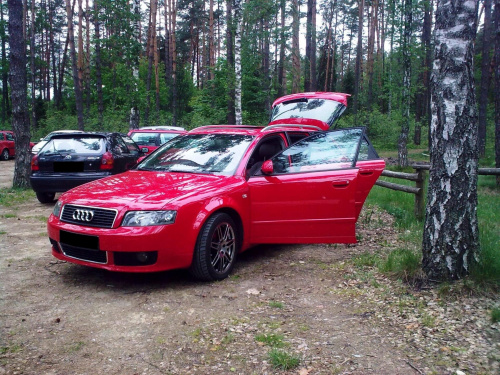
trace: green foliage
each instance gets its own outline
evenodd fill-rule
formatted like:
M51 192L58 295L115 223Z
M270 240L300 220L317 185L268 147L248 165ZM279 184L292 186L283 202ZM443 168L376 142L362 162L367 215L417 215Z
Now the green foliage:
M266 345L275 348L281 348L287 346L286 342L284 340L284 335L274 334L270 333L272 334L259 334L255 336L255 340L258 342L264 343Z
M389 273L405 280L409 280L412 279L420 272L422 255L421 254L409 249L398 249L391 252L385 260L381 262L379 268L382 273Z
M276 349L272 349L268 354L269 359L272 366L277 369L286 370L290 370L296 368L300 363L300 358L295 355L289 353L282 350Z
M34 199L35 195L34 191L30 189L8 188L0 188L0 205L7 207L12 207L22 203L29 199Z
M498 307L496 307L492 309L491 314L491 319L492 323L495 323L500 322L500 308Z
M478 217L480 236L480 245L481 247L479 263L473 266L471 274L474 280L482 283L484 282L500 284L500 246L500 232L498 229L500 221L500 212L497 207L500 207L500 192L494 187L495 177L491 176L480 176L478 193Z
M355 266L360 268L367 267L373 267L380 263L380 256L377 254L366 252L365 252L353 258L353 262Z

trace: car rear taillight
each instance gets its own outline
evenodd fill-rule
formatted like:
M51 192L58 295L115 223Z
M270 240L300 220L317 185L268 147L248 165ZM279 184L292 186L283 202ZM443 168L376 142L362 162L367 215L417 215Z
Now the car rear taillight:
M103 154L100 168L102 170L110 170L113 168L114 160L114 159L111 153L109 152L107 152Z
M39 171L39 169L38 156L36 155L32 157L31 164L31 171Z

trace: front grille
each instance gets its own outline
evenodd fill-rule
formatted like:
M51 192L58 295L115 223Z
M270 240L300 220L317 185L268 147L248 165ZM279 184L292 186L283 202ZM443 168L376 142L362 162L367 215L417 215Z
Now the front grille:
M64 222L86 226L104 228L112 228L117 214L117 210L91 207L85 206L80 206L72 205L66 204L68 205L64 205L60 220ZM77 210L89 212L90 210L93 214L91 215L81 215L84 217L78 220L79 215L75 214ZM85 221L91 216L93 217L89 221ZM75 216L77 219L74 219Z
M107 264L107 251L91 250L62 243L61 245L64 255L73 258L85 261L96 263Z

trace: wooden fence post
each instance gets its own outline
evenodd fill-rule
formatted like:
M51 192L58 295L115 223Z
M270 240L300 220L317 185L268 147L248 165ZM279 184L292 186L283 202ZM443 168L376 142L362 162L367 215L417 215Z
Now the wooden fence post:
M417 173L416 186L417 187L418 191L415 195L415 205L414 210L415 216L418 220L422 220L424 216L424 169L416 168L415 168Z

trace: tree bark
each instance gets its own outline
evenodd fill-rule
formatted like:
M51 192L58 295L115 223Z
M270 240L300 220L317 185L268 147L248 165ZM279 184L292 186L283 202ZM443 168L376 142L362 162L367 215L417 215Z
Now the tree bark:
M363 56L362 41L363 27L364 5L364 0L358 0L358 38L356 56L355 70L354 91L353 95L354 97L353 113L356 114L359 108L360 104L360 96L361 74L362 76L361 68Z
M483 41L482 51L481 74L481 79L479 93L479 106L478 129L478 145L480 158L485 155L486 138L487 118L488 97L489 89L491 85L490 81L491 77L490 71L491 67L491 58L490 54L491 48L491 28L492 24L491 15L491 0L484 0L484 18Z
M4 21L4 8L3 1L0 1L0 13L1 17L0 20L2 24L1 44L2 60L1 58L2 70L2 110L1 119L3 125L7 119L10 115L10 106L8 84L8 76L6 46L7 39Z
M94 19L95 41L95 58L96 80L97 101L98 117L98 123L101 128L103 125L103 114L104 110L103 103L102 77L101 68L102 65L101 60L101 46L100 23L100 9L101 5L100 0L94 0Z
M286 70L285 66L286 50L286 38L285 34L286 20L286 0L280 0L280 11L281 15L280 32L280 47L278 69L278 88L277 93L278 97L284 96L287 92L286 87Z
M242 12L242 0L234 0L234 21L236 26L235 35L235 121L235 125L242 125L242 84L241 61L241 29L243 21Z
M437 0L435 35L435 53L431 85L432 94L431 161L425 223L423 238L423 268L430 280L448 280L462 278L470 272L471 265L478 260L479 244L477 213L477 181L478 161L477 138L477 114L473 70L474 43L476 34L478 1L462 0L451 2L447 0Z
M495 154L496 168L500 168L500 0L495 0L494 21L495 54L494 55L495 67L494 71L495 75ZM500 186L500 176L497 176L496 180L498 188Z
M10 82L12 105L12 128L16 139L15 150L16 157L13 183L13 187L18 188L29 188L30 184L29 180L31 155L29 150L30 132L27 103L27 60L25 50L25 39L18 36L23 34L23 8L22 3L18 0L8 0L9 19L9 23L8 27L9 31L10 63Z
M300 80L301 76L300 61L300 46L299 42L300 22L300 5L298 0L292 0L292 40L292 93L298 93L300 90Z
M79 78L78 69L78 65L74 42L73 19L73 10L69 0L66 0L66 9L68 21L68 34L69 44L72 62L75 99L78 122L78 126L79 130L83 131L84 129L83 108L83 104L81 88L81 83Z
M140 0L133 0L132 4L134 16L134 21L133 25L134 29L134 38L140 43L141 38L140 23ZM129 120L129 129L138 129L140 122L140 113L135 99L132 103ZM134 85L134 91L138 92L137 91L137 83L139 79L139 63L138 58L134 61L133 71Z
M30 37L30 58L31 80L31 124L33 128L37 128L36 107L36 74L35 51L35 27L36 23L35 18L35 1L32 0L31 5L31 14Z
M226 31L227 61L228 75L228 87L227 110L227 124L236 124L235 111L235 98L234 63L233 40L232 0L227 0L226 3L227 10L226 19L227 26Z
M412 4L412 0L405 0L404 11L404 26L403 45L402 49L403 53L403 74L402 111L402 123L401 132L398 141L398 160L399 166L404 167L408 166L408 158L407 145L409 134L410 115L411 97L411 33L412 17L413 13Z

